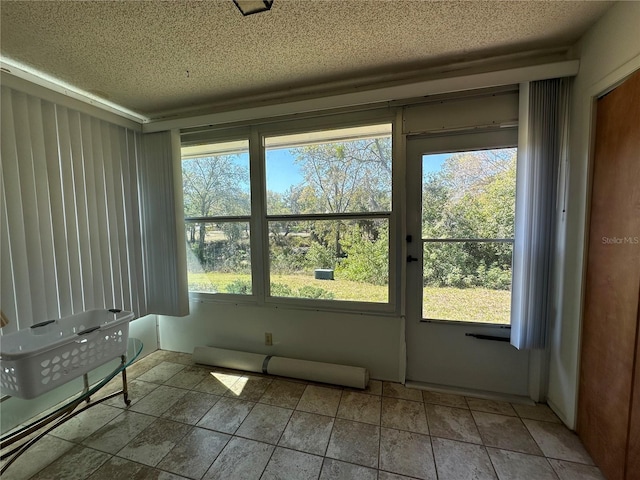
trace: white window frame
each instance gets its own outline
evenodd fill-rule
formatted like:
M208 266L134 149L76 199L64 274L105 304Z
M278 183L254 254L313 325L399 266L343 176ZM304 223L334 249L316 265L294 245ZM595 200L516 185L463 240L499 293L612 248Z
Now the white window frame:
M370 313L380 315L397 315L400 308L398 300L401 284L399 266L402 253L399 248L400 229L399 214L401 202L400 193L403 187L398 183L404 180L403 167L399 167L402 149L398 126L400 115L396 109L385 108L361 112L355 112L296 120L259 122L253 125L235 128L207 129L182 132L182 147L249 139L251 214L249 221L250 228L252 295L221 293L206 293L190 292L190 299L201 302L230 302L240 304L253 304L261 306L298 308L316 310ZM269 296L270 284L268 222L282 215L267 215L266 172L264 138L282 136L319 131L389 123L392 127L392 200L391 211L382 215L389 220L389 270L388 303L339 300L321 300L300 298L274 297ZM380 218L378 213L314 215L320 219L355 218ZM211 217L211 221L223 221L221 217ZM308 216L291 216L292 221Z

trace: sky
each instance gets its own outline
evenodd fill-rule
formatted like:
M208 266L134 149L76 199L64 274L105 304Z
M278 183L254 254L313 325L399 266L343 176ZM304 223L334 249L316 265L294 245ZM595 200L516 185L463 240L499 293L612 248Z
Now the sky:
M267 150L266 155L266 172L267 190L283 193L291 186L300 183L303 179L299 166L295 164L293 156L288 149L278 149L276 150Z
M442 154L423 155L422 160L423 158L422 166L423 164L423 176L429 173L433 173L439 171L442 167L446 159L452 155L451 153L446 153Z

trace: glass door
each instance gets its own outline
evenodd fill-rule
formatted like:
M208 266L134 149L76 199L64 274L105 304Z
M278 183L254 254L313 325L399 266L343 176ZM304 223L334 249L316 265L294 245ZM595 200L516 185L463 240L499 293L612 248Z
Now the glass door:
M509 344L511 295L512 255L514 228L516 163L516 132L498 132L410 139L407 146L407 197L409 254L407 270L407 379L432 384L520 395L527 395L528 353L518 351Z

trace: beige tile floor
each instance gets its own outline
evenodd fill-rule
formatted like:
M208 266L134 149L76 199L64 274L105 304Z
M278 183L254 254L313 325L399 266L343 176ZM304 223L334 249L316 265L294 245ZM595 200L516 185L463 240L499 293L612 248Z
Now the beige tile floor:
M479 479L566 480L604 479L574 433L565 428L549 408L543 405L530 406L410 389L398 384L372 380L366 392L195 365L188 354L157 350L128 369L132 405L126 409L121 397L107 400L50 433L7 470L2 480L115 480L119 479L154 480L202 479L209 480L293 479L400 480L404 479L449 480ZM118 381L105 388L118 389Z

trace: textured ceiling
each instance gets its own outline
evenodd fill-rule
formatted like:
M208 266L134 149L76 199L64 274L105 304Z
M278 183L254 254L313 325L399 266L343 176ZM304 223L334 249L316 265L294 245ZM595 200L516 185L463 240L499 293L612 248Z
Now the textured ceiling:
M180 1L2 1L0 5L1 21L0 47L2 55L146 116L157 117L172 110L240 100L248 96L290 91L295 88L321 86L327 82L418 69L453 61L473 60L488 56L568 46L574 43L612 4L607 2L577 1L473 1L469 2L412 0L276 0L270 12L243 17L230 0Z

